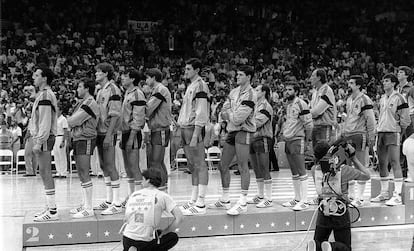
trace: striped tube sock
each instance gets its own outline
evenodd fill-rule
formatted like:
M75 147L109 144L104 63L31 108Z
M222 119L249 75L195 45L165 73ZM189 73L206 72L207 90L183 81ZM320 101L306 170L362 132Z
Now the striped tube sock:
M108 177L104 177L104 180L106 188L106 201L107 203L111 204L113 200L113 191L111 185L111 180L109 176Z
M205 204L205 199L207 186L205 185L203 185L199 184L198 187L199 194L196 202L196 205L199 206L203 207Z
M295 197L293 198L297 201L300 201L301 197L300 199L300 186L299 175L293 175L292 178L293 185L294 189L294 193Z
M381 177L380 181L381 189L381 193L388 193L389 189L389 178L387 177Z
M394 189L393 196L397 196L396 195L400 196L402 192L402 190L403 178L394 178L394 183L395 187Z
M308 175L304 175L299 177L300 187L301 196L300 194L301 202L306 203L307 203L308 197Z
M128 188L128 196L132 194L135 190L135 182L134 178L127 178Z
M264 186L265 194L265 198L270 201L272 201L272 179L267 179L269 180L264 180Z
M247 204L247 200L248 190L241 190L240 199L239 197L239 202L241 205L245 205Z
M228 202L230 200L229 195L229 187L225 188L223 186L222 191L223 189L222 193L223 192L222 196L221 201L226 202Z
M118 179L119 180L111 181L111 185L113 192L113 204L116 206L120 206L121 204L120 197L120 180Z
M135 180L135 191L141 190L142 188L142 180Z
M265 197L264 196L264 178L257 178L256 180L258 187L258 196L261 198Z
M88 181L90 182L83 183L81 184L83 192L85 196L84 201L84 207L89 210L93 209L92 208L92 197L93 185L92 181Z
M46 199L47 205L50 210L54 209L56 210L55 192L55 189L45 189Z

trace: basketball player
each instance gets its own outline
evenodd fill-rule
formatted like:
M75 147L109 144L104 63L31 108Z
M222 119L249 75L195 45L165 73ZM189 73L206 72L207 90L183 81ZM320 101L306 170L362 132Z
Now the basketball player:
M101 215L109 215L121 213L122 211L121 203L119 195L120 185L119 175L115 165L115 146L117 138L117 130L120 124L121 106L121 93L114 81L114 69L112 65L108 63L101 63L96 66L96 81L101 87L97 95L97 102L100 112L97 128L97 136L96 145L97 145L101 168L104 174L104 180L106 188L106 201L105 201L93 209L102 210Z
M33 105L31 120L32 122L33 151L36 155L40 173L44 185L46 196L47 206L45 210L39 213L35 214L35 221L41 222L57 220L59 219L55 200L55 186L51 170L51 154L55 141L55 137L57 130L57 116L56 112L57 108L57 102L56 97L50 86L54 77L53 72L45 66L40 66L33 74L34 85L40 90Z
M91 156L93 153L96 146L96 139L97 133L96 129L99 116L99 108L97 103L93 97L95 90L95 81L90 79L85 78L80 81L77 88L77 95L80 99L72 115L68 119L68 124L71 129L72 141L72 147L74 152L74 156L79 177L81 182L83 203L80 207L72 209L70 211L74 218L82 218L95 216L92 205L93 184L91 180L89 172L91 165Z
M250 176L248 164L250 145L252 137L256 130L255 114L256 94L250 83L254 75L254 69L250 66L245 65L238 68L236 76L238 87L232 90L229 95L227 100L223 106L221 116L223 120L228 121L227 127L228 133L224 146L221 163L219 170L220 170L223 192L222 197L213 204L209 205L209 208L227 209L227 214L232 215L238 215L247 212L247 196L250 183ZM229 166L235 155L236 156L241 178L241 193L240 198L232 208L229 198L230 177Z
M183 215L189 215L206 214L205 199L206 191L208 183L208 169L205 160L204 138L205 134L205 127L209 120L209 103L208 101L209 89L207 85L199 75L202 65L200 59L192 58L186 62L184 77L191 82L185 92L178 120L178 124L181 129L181 140L189 163L192 163L190 170L192 177L192 189L191 200L188 204L183 206Z

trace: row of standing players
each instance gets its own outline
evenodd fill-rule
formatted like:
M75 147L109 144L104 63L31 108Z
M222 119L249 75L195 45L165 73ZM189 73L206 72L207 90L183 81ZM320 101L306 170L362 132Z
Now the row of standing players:
M101 209L103 216L120 213L127 200L121 201L119 193L120 184L119 175L115 167L115 152L116 132L121 127L122 135L121 143L128 183L128 196L142 187L142 176L138 165L142 136L141 131L146 121L151 131L150 141L152 152L149 167L161 170L162 174L161 190L165 190L168 178L163 162L165 149L169 142L171 117L171 95L167 87L161 84L162 73L156 68L145 71L146 81L152 90L148 101L137 85L140 76L135 69L126 70L121 77L123 86L126 90L123 101L121 91L113 82L114 70L110 64L102 63L96 66L96 80L82 79L76 89L80 100L73 114L68 119L73 141L72 145L82 188L83 205L70 211L76 219L95 215L93 209ZM272 146L272 107L267 100L271 94L268 86L260 85L254 89L250 84L255 70L249 66L241 66L236 73L237 87L231 91L222 109L221 118L227 122L228 135L223 150L220 170L222 186L222 197L214 203L206 205L205 199L208 182L208 169L204 160L203 134L210 115L209 105L210 93L207 85L199 75L202 65L199 59L191 59L186 62L184 77L189 80L178 119L181 130L181 138L192 174L192 188L190 201L180 207L184 215L206 214L206 208L225 209L229 215L238 215L247 211L247 204L255 204L259 208L272 207L272 180L268 169L269 151ZM400 136L410 124L407 104L404 97L396 90L398 79L390 73L383 78L385 93L380 102L380 114L377 128L372 103L368 96L362 93L363 79L359 76L352 76L348 84L352 92L347 101L348 114L342 135L355 144L358 159L367 166L368 148L373 147L377 133L382 194L371 200L375 202L385 201L389 205L401 204L402 173L399 163ZM336 124L336 103L332 89L327 85L325 70L315 69L309 80L315 89L310 105L298 97L300 90L298 85L292 82L286 84L287 104L282 131L287 158L291 168L295 197L282 205L297 210L308 209L308 177L305 167L304 151L321 141L331 142L332 129ZM34 83L40 90L34 103L31 121L31 132L45 190L47 203L45 210L35 215L35 221L58 220L58 215L56 207L54 182L51 174L50 159L56 133L56 97L49 87L54 75L49 69L40 67L33 74ZM92 208L92 182L89 175L90 158L96 146L97 147L106 187L106 201ZM230 181L229 165L236 155L241 177L241 194L237 202L231 206L229 193ZM259 193L251 199L247 198L250 180L249 158L253 166ZM357 193L350 193L354 205L361 205L366 182L358 182ZM388 193L388 161L394 170L395 192L391 199ZM94 100L95 82L102 86ZM351 182L350 191L355 190Z

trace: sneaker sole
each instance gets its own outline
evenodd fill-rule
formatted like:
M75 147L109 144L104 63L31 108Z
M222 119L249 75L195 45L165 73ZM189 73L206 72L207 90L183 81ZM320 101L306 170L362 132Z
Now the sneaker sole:
M52 219L44 220L40 220L34 219L35 222L46 222L53 221L57 221L60 219L58 218L54 218Z

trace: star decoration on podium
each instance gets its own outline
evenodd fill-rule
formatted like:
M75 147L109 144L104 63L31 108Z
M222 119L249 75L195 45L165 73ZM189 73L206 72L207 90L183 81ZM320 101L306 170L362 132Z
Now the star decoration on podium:
M410 219L413 219L414 217L414 215L411 214L410 217Z
M358 220L358 222L361 222L362 220L361 216Z
M255 228L257 228L261 227L260 226L259 222L258 224L257 222L255 226L257 227Z
M401 216L398 215L397 218L399 221L401 218Z
M48 236L49 239L54 239L54 236L51 232Z
M67 238L70 239L73 237L73 234L69 232L67 235Z
M181 230L178 228L176 228L175 231L177 233Z
M210 231L212 230L212 226L210 224L208 227L209 232Z
M270 225L272 226L270 227L275 227L275 223L273 222L272 221Z
M290 225L290 222L286 222L285 225L288 226Z
M387 221L388 219L388 217L386 216L384 216L384 220Z
M86 235L87 238L90 238L92 234L89 232L87 232Z
M194 231L192 232L196 231L196 227L194 226L192 226L191 229L191 231Z
M110 234L110 232L106 230L104 233L105 237L108 237Z
M244 229L244 224L241 224L240 227L240 229Z
M224 229L227 230L228 229L228 225L224 225Z
M305 221L301 221L301 225L305 225L306 222Z
M375 221L375 217L371 217L371 221Z

